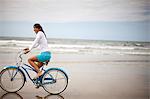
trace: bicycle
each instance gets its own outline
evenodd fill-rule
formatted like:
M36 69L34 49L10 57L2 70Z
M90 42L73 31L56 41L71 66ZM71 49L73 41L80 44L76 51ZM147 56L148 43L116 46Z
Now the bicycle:
M35 69L31 66L27 64L26 65L23 61L22 55L25 53L22 51L20 51L17 57L17 59L16 66L5 66L1 72L0 73L0 86L4 91L9 92L16 92L22 89L25 83L26 81L27 83L27 77L25 76L29 76L28 77L37 88L42 87L47 92L51 94L59 94L61 93L67 88L68 84L68 77L65 71L60 68L52 68L44 69L44 66L48 63L44 62L43 62L44 64L40 69L45 72L39 78L35 80L35 79L30 76L32 75L28 73L28 70L32 71L36 73L37 73Z

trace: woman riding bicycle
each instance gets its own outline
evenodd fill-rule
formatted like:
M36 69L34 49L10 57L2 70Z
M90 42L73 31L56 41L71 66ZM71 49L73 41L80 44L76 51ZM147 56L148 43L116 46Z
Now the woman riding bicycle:
M33 29L34 27L34 32L36 33L36 37L32 44L29 48L26 48L24 49L25 53L26 54L32 50L33 48L37 48L37 47L39 48L41 53L39 55L33 56L28 59L29 64L34 67L34 68L37 72L37 74L36 78L37 78L42 75L42 71L40 71L40 67L43 66L43 62L48 62L50 60L51 56L51 52L49 51L48 44L45 32L43 30L42 26L39 24L34 24Z

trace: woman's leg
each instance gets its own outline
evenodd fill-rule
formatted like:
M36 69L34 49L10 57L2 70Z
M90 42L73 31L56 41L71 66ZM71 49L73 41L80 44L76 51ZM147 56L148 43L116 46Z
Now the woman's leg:
M34 67L37 72L37 75L38 77L42 75L42 70L41 72L39 68L44 64L41 62L39 62L37 58L35 57L37 56L34 56L30 58L29 57L28 61L30 65ZM38 62L38 64L37 64L34 62Z
M43 66L43 62L36 61L39 63L37 64L39 68Z

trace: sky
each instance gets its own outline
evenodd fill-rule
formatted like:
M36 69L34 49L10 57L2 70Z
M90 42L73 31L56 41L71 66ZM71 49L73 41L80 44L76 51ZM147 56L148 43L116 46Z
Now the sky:
M49 38L64 38L81 39L85 39L108 40L115 40L138 41L150 41L150 32L149 30L150 26L149 20L150 22L150 4L149 0L0 0L0 36L9 36L30 37L34 37L33 28L32 28L34 23L40 23L43 27L46 33Z

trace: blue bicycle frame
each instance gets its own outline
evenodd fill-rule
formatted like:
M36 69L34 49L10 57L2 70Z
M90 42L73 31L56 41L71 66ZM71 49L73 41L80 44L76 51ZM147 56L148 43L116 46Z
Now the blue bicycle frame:
M20 89L10 90L2 86L0 86L2 89L8 92L14 92L18 91L24 86L25 82L27 82L27 75L29 78L36 87L36 88L43 87L45 91L46 91L53 94L58 94L62 92L67 88L68 82L68 76L66 72L65 72L63 68L49 68L45 69L44 66L47 65L47 62L43 62L43 65L40 70L45 72L42 75L36 79L33 78L31 74L28 70L33 71L35 73L37 73L37 71L31 66L27 64L23 63L22 59L22 55L24 54L23 52L19 52L17 59L16 65L12 66L11 65L9 66L5 66L1 72L0 79L0 80L3 79L3 76L2 76L5 71L7 71L10 78L9 80L12 80L9 82L12 83L10 82L17 79L14 78L18 78L16 77L21 76L21 78L23 82L22 84L23 84L21 88L20 86ZM65 81L63 86L59 89L57 87L58 91L53 90L55 91L53 92L52 90L48 90L49 88L47 90L47 85L45 84L53 84L58 82L56 81L60 79L64 79L64 81ZM60 73L62 76L63 77L58 77L57 79L57 77ZM6 83L1 83L4 84ZM5 75L4 76L5 78Z
M4 69L11 68L16 68L17 69L16 73L12 76L11 80L13 80L13 79L16 75L19 70L23 75L25 79L25 81L27 81L26 78L25 73L26 73L30 80L33 82L33 80L27 70L29 70L33 71L37 73L37 71L32 67L24 63L23 66L8 66L4 67ZM45 67L43 66L41 67L44 72L47 71L43 68Z
M25 82L26 81L27 81L25 74L26 73L30 80L34 83L33 80L27 70L29 70L33 71L37 73L37 71L32 67L24 63L23 62L23 66L8 66L4 67L4 69L11 68L16 68L17 70L15 74L14 73L14 77L13 75L11 79L12 81L13 79L16 75L19 70L22 74L23 74ZM44 72L44 74L37 80L41 81L42 80L42 76L49 70L53 70L54 69L55 70L59 70L64 72L67 78L69 77L67 75L62 69L58 68L50 68L46 70L44 69L44 65L41 67ZM49 74L51 78L46 78L43 80L50 80L52 81L48 83L54 83L55 82L55 78L54 80L52 76L51 75L51 74ZM26 67L25 68L25 66L26 66ZM21 70L21 68L22 68L22 69ZM47 83L46 82L46 84L47 84Z

